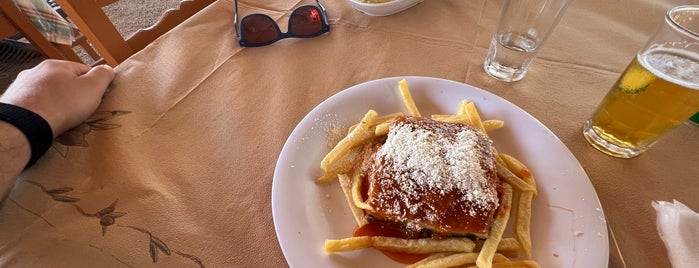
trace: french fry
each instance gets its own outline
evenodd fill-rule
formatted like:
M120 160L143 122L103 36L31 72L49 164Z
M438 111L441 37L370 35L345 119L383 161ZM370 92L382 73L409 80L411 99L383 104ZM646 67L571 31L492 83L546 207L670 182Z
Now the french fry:
M499 253L494 254L493 263L505 262L510 261L510 259L504 255Z
M326 252L330 253L354 250L371 247L384 250L415 254L441 253L444 252L471 252L475 247L475 243L467 238L458 238L436 239L429 238L413 239L406 239L390 237L376 236L361 236L341 239L337 240L326 240L325 245Z
M468 124L472 125L471 121L471 117L464 115L432 115L431 118L432 120L448 123L455 123ZM482 121L483 127L487 132L492 131L504 127L504 122L500 120L486 120Z
M486 120L482 122L483 124L484 129L487 131L492 131L503 127L504 125L504 121L498 120Z
M519 251L522 250L522 247L518 241L514 238L502 238L497 248L497 252L507 256L516 257L517 257Z
M497 171L498 176L508 183L512 185L516 189L523 192L536 192L536 189L518 177L507 168L501 161L496 161L496 165ZM496 157L496 160L500 158Z
M330 181L336 178L338 174L347 173L354 167L355 163L359 157L360 147L356 147L349 150L348 152L341 156L331 168L331 169L324 172L320 177L316 179L316 183L325 183Z
M425 263L429 262L433 260L442 258L452 254L455 254L453 253L433 253L435 254L431 254L427 257L421 260L410 265L406 266L406 268L416 268Z
M477 258L478 252L473 252L471 253L436 253L429 256L413 264L406 267L406 268L410 268L421 267L421 265L429 262L433 260L449 256L450 255L460 254L465 255L471 255L475 257L468 257L465 263L464 261L461 265L475 263ZM508 257L500 253L496 253L493 259L493 263L505 262L512 261Z
M373 210L373 208L366 203L364 202L361 191L362 187L362 179L359 173L360 172L355 172L355 173L352 178L352 189L351 187L352 195L352 202L353 200L355 206L358 208L365 210Z
M478 253L457 253L443 256L439 258L430 259L421 261L412 265L407 267L414 268L435 268L450 267L454 267L466 264L474 263L478 257Z
M372 245L374 248L392 251L417 254L444 252L472 252L475 247L475 243L468 238L458 237L442 239L425 238L419 239L405 239L390 237L373 236L372 239Z
M339 141L337 145L329 152L321 162L321 168L326 172L332 169L333 165L343 156L347 153L354 147L373 138L373 131L369 131L369 127L376 120L377 114L374 110L369 110L365 115L358 126L349 133L346 137Z
M410 115L414 117L418 117L418 118L422 117L418 109L415 104L411 94L408 88L406 79L403 79L398 83L400 92L404 103Z
M361 236L359 237L355 237L347 238L336 240L326 240L324 249L327 253L331 253L348 251L352 251L364 248L368 248L372 246L372 236Z
M431 118L432 120L448 123L455 123L470 124L472 125L471 121L471 117L467 115L432 115ZM500 120L486 120L482 121L483 127L487 131L492 131L504 127L504 122Z
M516 175L529 184L535 189L537 188L535 179L529 170L524 164L514 157L506 154L500 153L499 155L500 157L508 168L510 170ZM534 196L536 198L536 191Z
M502 183L503 191L500 206L496 214L496 218L482 247L476 262L477 266L481 268L489 268L493 266L492 262L503 234L507 226L510 214L513 193L512 186L506 183Z
M474 127L480 130L485 134L487 135L487 133L483 125L483 124L482 120L476 108L475 103L471 102L469 102L469 103L465 105L466 113L471 118L471 122Z
M392 122L383 122L385 123L377 124L375 130L374 135L377 137L383 136L388 134L390 127L390 126Z
M458 106L457 111L455 115L464 115L468 116L466 105L470 102L466 99L464 99L460 101Z
M532 257L532 250L530 230L531 214L531 202L535 192L522 192L520 195L517 213L515 220L514 231L515 236L521 245L523 250L528 258L531 259Z
M367 219L366 219L364 210L360 208L355 205L352 193L352 178L351 178L345 174L339 174L338 176L339 182L348 203L348 204L358 226L361 227L369 223Z
M394 113L378 117L376 119L372 124L368 126L369 128L374 127L387 122L391 123L397 118L404 115L402 112L396 112L398 113ZM348 133L355 129L360 123L353 125L348 129Z
M320 177L316 178L315 182L318 183L326 183L333 180L334 179L336 179L338 174L337 172L323 172L323 173Z
M382 116L377 118L376 123L377 124L379 124L393 121L397 118L404 115L404 113L402 112L396 112L398 113L394 113Z
M495 268L540 268L540 267L536 262L529 260L526 260L522 261L514 261L498 262L493 264L492 267ZM479 266L471 266L468 268L479 268Z

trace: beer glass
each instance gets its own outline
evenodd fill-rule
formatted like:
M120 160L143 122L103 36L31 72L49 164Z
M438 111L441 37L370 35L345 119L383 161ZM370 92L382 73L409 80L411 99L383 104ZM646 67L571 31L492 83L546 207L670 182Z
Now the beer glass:
M689 119L693 115L699 111L699 5L673 7L666 14L663 25L639 52L609 91L589 120L584 123L583 132L584 136L593 147L609 155L622 158L629 158L637 156L645 151L663 135Z

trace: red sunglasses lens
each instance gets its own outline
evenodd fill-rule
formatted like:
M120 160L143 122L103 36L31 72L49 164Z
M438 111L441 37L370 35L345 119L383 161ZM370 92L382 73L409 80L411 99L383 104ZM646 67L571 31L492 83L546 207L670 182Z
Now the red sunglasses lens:
M301 7L294 11L289 21L290 25L290 31L296 36L307 36L316 34L320 32L322 28L323 24L323 20L320 12L317 7L309 6Z
M259 14L254 14L245 17L241 22L242 30L245 41L255 44L260 44L270 42L276 39L278 34L277 29L274 22L269 17Z

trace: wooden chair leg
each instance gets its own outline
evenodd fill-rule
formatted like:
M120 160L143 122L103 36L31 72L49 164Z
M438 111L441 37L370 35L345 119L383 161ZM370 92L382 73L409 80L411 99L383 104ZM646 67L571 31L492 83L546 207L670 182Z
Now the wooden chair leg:
M66 58L65 59L72 61L83 63L85 63L84 62L74 51L72 46L65 45L59 44L54 44L58 49L58 50L62 52Z

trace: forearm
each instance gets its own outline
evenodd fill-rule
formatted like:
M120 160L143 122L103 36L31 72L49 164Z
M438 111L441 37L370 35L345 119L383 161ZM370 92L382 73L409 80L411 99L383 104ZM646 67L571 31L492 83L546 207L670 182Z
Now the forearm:
M29 142L24 134L14 126L6 122L0 121L0 150L0 178L0 199L3 199L5 195L10 189L15 180L27 164L30 158L31 151Z
M90 67L80 63L57 60L46 60L35 67L21 72L10 86L0 96L0 200L6 194L22 170L36 162L51 146L55 137L79 124L89 117L97 108L107 87L116 74L111 67L105 66Z

